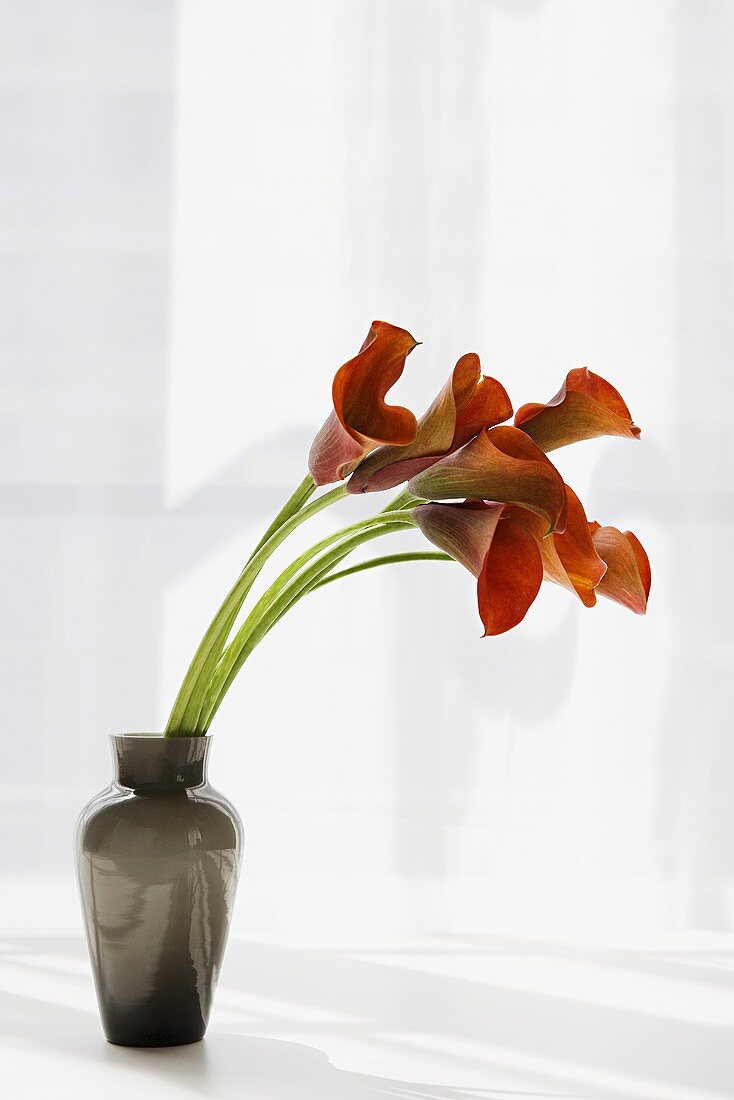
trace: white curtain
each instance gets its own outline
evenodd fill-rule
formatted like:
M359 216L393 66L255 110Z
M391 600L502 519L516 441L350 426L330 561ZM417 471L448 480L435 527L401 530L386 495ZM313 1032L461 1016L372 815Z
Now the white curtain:
M731 928L733 883L732 598L727 580L732 528L732 201L734 8L724 0L607 0L240 0L1 2L0 118L10 159L0 187L5 214L0 231L3 453L5 765L0 773L3 831L23 841L2 846L6 931L30 929L34 900L52 898L59 927L77 930L68 837L76 810L108 778L107 733L160 727L195 644L252 542L302 474L309 441L328 411L331 378L377 316L407 327L422 342L395 393L418 411L429 402L462 352L476 350L516 404L551 397L570 368L586 364L618 385L643 429L642 442L596 441L556 456L594 518L636 531L653 558L650 615L642 620L608 603L589 612L549 585L518 631L482 641L470 575L435 563L358 576L305 599L248 663L215 725L213 779L239 804L249 836L238 930L251 936L388 931L557 933L627 928ZM312 523L314 538L366 505L350 502Z

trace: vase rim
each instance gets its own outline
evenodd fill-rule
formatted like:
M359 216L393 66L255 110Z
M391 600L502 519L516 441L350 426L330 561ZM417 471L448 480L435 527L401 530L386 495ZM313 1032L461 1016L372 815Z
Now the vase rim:
M211 746L211 738L204 736L178 737L165 737L161 734L131 734L111 735L109 739L112 753L115 781L124 787L135 790L168 788L173 789L189 789L206 783L206 766Z
M139 731L125 732L117 734L109 734L111 740L118 740L122 738L129 739L133 738L138 739L143 739L158 740L172 742L200 741L204 739L211 740L213 735L208 733L196 735L168 737L162 733Z

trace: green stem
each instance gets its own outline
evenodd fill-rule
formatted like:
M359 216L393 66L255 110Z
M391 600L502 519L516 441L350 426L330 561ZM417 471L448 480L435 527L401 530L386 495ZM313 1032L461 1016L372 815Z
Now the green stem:
M415 497L406 487L385 507L384 511L402 510L415 507L417 505L423 503L423 499Z
M252 556L215 615L191 662L173 706L165 731L165 736L192 736L197 730L201 710L210 680L241 607L245 599L266 561L289 534L309 518L347 495L346 486L341 485L320 497L307 507L301 508L288 518ZM295 501L299 492L305 491L303 483L290 500Z
M394 511L406 511L411 510L419 504L424 503L423 498L416 497L405 488L382 509L380 515ZM348 552L324 569L324 578L334 566L339 564L343 558L348 557ZM408 556L396 555L394 560L408 560ZM321 584L314 583L308 591L312 591ZM339 573L338 576L345 575L352 570L346 570ZM327 583L326 578L320 583ZM415 558L421 558L420 553ZM308 594L304 591L301 596ZM391 559L384 558L386 562ZM358 568L366 568L365 565Z
M440 552L419 551L388 555L370 559L334 573L328 574L314 584L310 591L314 591L338 579L380 566L405 562L426 560L437 561L447 561L451 562L455 560L450 555Z
M312 476L308 474L294 492L275 517L252 552L251 557L255 555L284 523L300 510L316 489Z
M286 610L329 569L344 558L355 547L378 536L414 526L414 521L403 512L398 510L393 512L383 512L351 525L321 540L298 558L275 580L258 601L223 654L212 676L207 705L203 707L198 732L205 732L237 673L254 648ZM308 568L303 567L324 550L329 550Z
M405 488L401 493L397 496L382 510L381 515L391 511L404 511L411 510L418 504L423 503L423 499L415 497ZM327 583L326 576L334 566L340 564L341 560L348 556L348 551L324 569L323 576L318 583L314 583L308 591L312 591L323 583ZM408 560L410 556L396 555L394 560ZM345 575L352 570L345 570L336 575L340 576ZM297 599L309 593L304 590ZM421 558L421 554L417 554L416 559ZM386 563L390 558L384 558ZM366 565L358 568L366 568Z
M384 565L410 561L426 560L447 561L456 561L448 555L438 552L411 552L400 554L387 555L365 561L354 566L335 573L330 573L331 569L347 556L348 552L343 554L340 558L326 566L309 588L300 592L297 598L290 604L286 610L290 610L293 604L311 592L313 592L334 580L362 571Z

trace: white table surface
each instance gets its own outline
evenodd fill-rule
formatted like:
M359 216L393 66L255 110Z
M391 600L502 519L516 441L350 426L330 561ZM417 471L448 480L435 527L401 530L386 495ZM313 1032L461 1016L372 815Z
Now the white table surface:
M691 1100L734 1097L734 936L711 933L593 946L506 937L429 939L336 948L302 947L231 941L207 1039L190 1047L146 1051L115 1048L104 1041L99 1025L85 948L81 938L11 937L0 943L1 1056L4 1096L15 1097L217 1097L244 1100L353 1100L385 1096L413 1100L534 1100L538 1098Z

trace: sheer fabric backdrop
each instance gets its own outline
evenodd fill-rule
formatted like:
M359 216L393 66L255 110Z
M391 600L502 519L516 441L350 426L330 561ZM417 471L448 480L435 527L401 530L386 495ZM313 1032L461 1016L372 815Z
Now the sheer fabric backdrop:
M732 536L732 201L734 9L730 3L551 0L240 0L0 2L0 124L5 135L0 238L3 481L5 762L0 779L3 832L23 842L3 845L4 931L79 930L70 871L70 834L77 809L110 775L106 734L161 726L194 644L267 519L303 474L307 444L328 411L331 378L378 316L407 327L421 341L395 394L418 410L429 402L462 352L476 350L516 403L550 398L569 369L585 364L617 383L643 428L642 444L598 440L556 458L596 519L636 531L653 557L653 593L647 621L604 603L591 613L549 585L518 631L481 642L471 577L436 563L357 576L308 598L252 658L216 722L213 776L240 808L249 836L236 930L254 937L387 932L591 934L609 929L731 928L733 875L732 598L726 575ZM357 500L312 522L314 537L366 505Z

